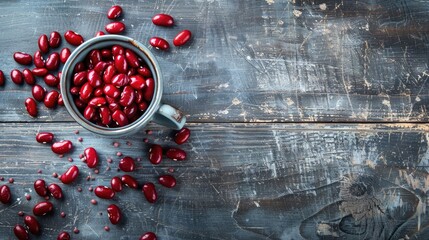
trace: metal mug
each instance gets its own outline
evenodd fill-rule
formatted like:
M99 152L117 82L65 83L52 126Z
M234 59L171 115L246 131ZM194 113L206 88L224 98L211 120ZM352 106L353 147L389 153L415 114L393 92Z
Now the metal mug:
M79 45L71 54L63 68L60 84L61 92L65 106L70 115L83 127L88 130L97 134L114 137L132 134L141 129L151 121L173 129L181 129L186 122L186 118L181 111L167 104L160 103L163 92L162 77L159 65L152 53L142 44L131 38L119 35L105 35L93 38ZM133 50L148 66L152 73L155 84L153 97L147 109L139 119L123 127L111 128L100 126L91 122L84 118L83 114L78 109L73 101L73 97L70 92L71 84L73 80L73 72L76 64L84 60L91 50L109 47L115 45L120 45L125 48Z

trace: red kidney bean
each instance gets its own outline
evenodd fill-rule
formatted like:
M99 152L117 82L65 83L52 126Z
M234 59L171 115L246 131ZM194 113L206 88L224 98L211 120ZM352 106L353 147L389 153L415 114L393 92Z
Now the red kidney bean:
M88 107L87 105L84 111L84 115L85 119L86 119L90 121L94 118L96 111L94 107L88 105Z
M118 5L115 5L113 6L108 10L107 15L108 19L115 19L119 17L122 13L122 7Z
M147 78L146 81L146 88L144 90L143 95L144 99L148 102L151 102L154 92L155 86L155 80L154 82L153 78Z
M80 71L82 72L75 73L73 77L73 84L76 86L80 86L84 84L87 80L87 71Z
M101 122L104 125L109 125L112 119L110 113L110 111L108 107L103 107L105 106L101 107L100 106L99 110Z
M37 117L38 114L37 105L36 101L32 98L27 98L25 101L25 106L27 111L29 115L33 117Z
M153 144L149 150L149 159L152 164L156 164L155 165L160 163L162 159L162 154L163 150L161 146L157 144Z
M139 104L140 103L143 101L143 94L142 90L136 90L135 93L135 103Z
M189 138L190 136L190 131L187 127L183 128L175 134L174 139L175 142L180 145L181 144L185 143Z
M80 90L80 97L85 100L89 100L92 96L93 88L89 83L90 82L86 82L85 85L84 83Z
M66 232L62 232L58 235L57 240L70 240L70 234Z
M129 175L126 174L121 177L121 180L124 185L134 189L137 189L138 187L138 183L136 179Z
M93 50L91 50L88 56L89 56L90 62L91 63L95 66L99 61L100 63L102 56L101 58L101 54L99 50L95 49Z
M54 53L50 54L45 63L45 65L48 70L57 70L59 66L60 60L60 55L56 52L52 52Z
M54 108L56 107L59 95L58 91L54 90L52 90L45 95L44 104L47 108Z
M107 207L107 211L110 222L115 225L118 224L121 219L121 212L118 206L114 204L112 204Z
M74 101L75 105L80 109L82 110L85 109L85 108L87 105L84 101L79 98L75 98Z
M112 119L121 127L127 125L129 122L126 116L123 111L119 110L115 110L112 115Z
M60 80L54 75L49 73L50 74L48 74L44 77L44 81L46 85L53 87L55 87L59 84Z
M112 53L110 49L102 49L101 52L102 59L107 60L111 60L112 58Z
M143 101L144 102L139 103L138 107L140 111L145 112L148 107L148 103Z
M46 185L46 182L42 179L37 179L34 183L34 187L35 191L39 196L43 197L47 196L48 192Z
M40 77L44 77L48 72L49 71L45 68L36 68L32 69L33 76L34 75Z
M28 228L31 233L36 235L40 233L40 225L38 221L35 217L30 215L26 215L24 218L24 222L25 224Z
M130 86L137 90L140 90L144 88L145 86L145 80L142 76L138 75L136 75L128 77L130 78Z
M105 35L106 34L102 31L97 31L95 35L95 37L97 37Z
M166 151L166 156L171 159L175 161L181 161L186 159L186 152L181 149L177 148L171 148Z
M47 201L43 201L36 204L33 208L33 214L37 216L41 216L45 215L49 213L53 210L53 204L51 202Z
M121 54L117 55L115 55L114 60L116 70L121 73L127 73L128 67L128 65L125 56Z
M130 81L129 77L125 74L123 73L119 73L121 74L117 74L111 79L111 83L115 86L119 88L120 87L122 87L128 85Z
M92 87L100 87L102 85L102 81L100 76L98 72L97 72L93 69L91 70L89 70L87 76L88 81Z
M24 80L28 85L34 85L35 83L35 79L32 73L29 69L24 69L22 73Z
M73 165L67 171L62 174L60 178L61 182L65 184L69 184L73 182L78 176L79 172L79 170L77 166Z
M118 192L122 191L122 182L120 178L116 176L111 179L111 186L112 190L116 191L114 192Z
M80 89L80 87L74 86L70 88L70 92L71 94L76 96L79 95Z
M129 77L136 74L136 69L134 68L129 68L126 74L128 75L126 76L130 76Z
M71 151L73 147L73 145L71 141L67 140L62 140L64 141L55 142L51 147L51 149L54 153L59 154L65 154Z
M42 53L47 53L49 50L49 41L47 35L43 34L39 37L38 42L38 44L39 48Z
M43 58L42 54L39 50L34 53L34 55L33 59L34 65L38 68L44 68L45 66L45 62Z
M0 70L0 86L3 86L5 82L5 78L4 74L2 70Z
M148 77L152 77L152 74L149 68L148 67L144 67L142 66L138 68L137 67L137 72L142 76L148 78Z
M7 185L3 185L1 186L0 187L0 202L4 203L2 204L6 204L10 203L11 199L11 193L10 189Z
M157 193L154 184L150 182L144 184L142 190L144 194L145 197L149 203L153 203L156 202L157 198Z
M134 171L135 167L135 164L134 159L128 156L122 158L119 163L119 169L120 169L125 172L130 172Z
M111 199L115 196L115 192L110 188L106 186L97 186L94 190L95 195L100 198L105 199Z
M181 46L187 43L190 39L192 35L190 31L188 30L182 30L182 31L178 33L175 37L173 41L173 44L176 46Z
M119 105L120 104L115 103L117 102L113 102L108 104L110 105L108 106L110 111L113 112L117 111L115 110L119 110L121 109Z
M156 233L151 232L147 232L141 236L139 240L157 240L157 238L155 234Z
M139 108L138 110L138 106L134 103L133 103L128 106L124 107L123 110L124 114L126 115L128 119L134 119L137 115Z
M127 85L123 88L119 102L121 106L125 107L131 105L131 103L133 103L135 99L135 92L133 88Z
M51 32L49 40L49 45L51 48L55 48L59 47L59 46L61 42L61 34L59 32L55 31Z
M105 105L107 102L105 98L103 97L95 97L91 99L88 103L89 106L98 107Z
M117 98L119 97L121 93L114 85L110 84L106 84L103 89L104 94L112 98Z
M79 34L73 31L69 30L64 34L64 36L65 40L70 44L76 46L77 46L83 43L84 41L83 37Z
M99 87L95 89L94 92L94 96L96 97L100 97L104 95L103 90L103 88L101 87Z
M158 37L151 37L149 41L150 45L151 45L157 49L163 50L167 50L169 48L169 44L165 39Z
M23 77L22 73L18 70L17 69L13 69L10 74L11 78L11 79L15 84L19 85L23 83Z
M173 17L167 14L157 14L153 16L152 19L153 24L158 25L156 26L161 26L170 27L174 25L174 21Z
M39 132L36 136L36 141L40 143L51 143L53 140L54 136L55 135L49 132Z
M48 187L48 189L51 195L56 199L60 199L64 196L63 195L61 187L56 184L50 184Z
M71 54L71 52L69 48L63 48L60 52L59 57L60 55L60 61L63 63L65 63L68 59Z
M22 65L31 65L32 63L32 57L31 55L24 52L15 52L13 56L14 60L18 63Z
M126 27L124 23L122 22L112 22L108 24L105 27L106 32L107 32L111 34L118 34L124 31Z
M131 67L135 68L139 67L140 63L137 54L133 51L129 49L126 49L125 51L125 55L127 62Z
M114 66L115 65L108 65L104 71L103 74L103 80L105 84L110 84L112 79L115 75L116 74L116 70Z
M101 74L108 65L106 62L103 62L101 61L97 63L94 67L95 72L98 72L96 73Z
M74 70L75 73L79 72L87 70L86 69L86 65L82 62L80 62L76 64Z
M29 239L29 235L27 231L22 225L17 224L15 225L13 230L16 237L20 240L27 240Z
M86 161L87 166L90 168L95 168L98 164L99 160L98 155L95 149L91 147L89 147L84 150L84 154Z
M176 180L173 176L169 175L163 175L158 178L159 183L164 186L169 188L173 188L176 184Z
M59 94L59 95L57 103L59 106L64 106L64 102L62 96L62 94Z
M112 52L113 56L122 55L126 54L125 53L125 52L124 48L120 45L113 45L112 48Z

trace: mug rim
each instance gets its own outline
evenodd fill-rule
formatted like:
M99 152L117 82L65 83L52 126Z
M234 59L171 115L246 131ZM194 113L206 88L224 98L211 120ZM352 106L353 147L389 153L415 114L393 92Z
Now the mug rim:
M77 123L86 129L97 134L107 136L114 136L118 137L136 132L147 124L151 120L158 109L161 101L162 91L162 78L158 62L148 48L138 41L129 37L118 35L102 35L104 36L95 37L86 41L77 47L71 54L63 67L60 82L60 90L63 98L64 104L68 112ZM82 58L82 53L86 52L88 53L94 49L99 49L98 44L102 44L104 42L112 42L106 46L112 46L119 42L124 44L123 47L129 47L137 49L139 51L134 51L146 64L151 70L155 84L153 97L148 107L142 116L133 122L125 126L114 128L103 127L93 123L84 118L83 114L79 111L74 103L73 98L70 91L74 68L76 64L86 57L87 53Z

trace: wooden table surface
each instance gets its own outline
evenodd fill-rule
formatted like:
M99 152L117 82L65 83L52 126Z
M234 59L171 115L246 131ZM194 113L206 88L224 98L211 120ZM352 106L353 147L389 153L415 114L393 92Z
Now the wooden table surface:
M162 239L429 239L428 197L429 183L428 165L429 157L428 93L429 81L429 0L376 0L352 1L330 0L158 0L154 1L132 0L99 1L55 0L1 0L0 5L0 68L6 74L6 85L0 88L0 174L12 192L12 204L0 205L0 239L14 239L12 229L15 224L24 224L19 210L31 215L33 205L43 199L34 193L33 182L39 178L62 185L65 197L61 201L50 199L54 204L54 213L39 218L43 234L31 239L55 239L60 230L71 232L77 226L79 234L71 234L73 239L138 239L146 231L153 231ZM31 95L31 86L12 84L9 74L13 68L25 68L14 62L12 56L15 51L35 53L38 37L56 30L62 33L70 29L78 32L88 39L107 24L106 12L115 3L124 8L123 22L128 26L125 35L136 39L149 46L148 39L153 36L160 36L170 40L182 29L192 30L193 38L190 44L164 52L151 48L160 63L164 76L164 101L180 108L188 117L187 127L193 132L190 141L181 146L189 155L185 162L176 162L166 159L159 165L153 167L147 159L149 145L153 143L176 147L171 137L174 131L152 124L146 126L154 132L148 135L144 130L134 135L115 139L95 135L80 127L69 115L63 106L51 111L39 103L39 117L31 118L26 112L23 101ZM112 177L117 175L118 151L142 160L133 174L141 184L149 181L156 183L159 199L155 204L148 203L140 190L125 189L112 200L99 199L87 188L109 184ZM57 140L68 139L74 143L74 150L60 159L48 146L35 142L35 134L40 131L54 132ZM88 146L96 148L102 160L97 175L79 160L79 154ZM65 186L52 176L53 172L62 173L74 163L82 169L78 181ZM150 22L155 13L168 13L175 17L176 25L171 28L157 27ZM111 225L107 217L106 208L112 202L121 207L124 217L120 225ZM157 184L157 176L167 173L171 167L178 182L177 188L168 189ZM90 199L98 199L98 205L91 205ZM119 142L121 147L115 148L112 142ZM7 183L9 178L15 178L14 184ZM59 216L61 212L68 214L64 219ZM110 226L109 232L103 230L104 226ZM63 41L62 47L72 47Z

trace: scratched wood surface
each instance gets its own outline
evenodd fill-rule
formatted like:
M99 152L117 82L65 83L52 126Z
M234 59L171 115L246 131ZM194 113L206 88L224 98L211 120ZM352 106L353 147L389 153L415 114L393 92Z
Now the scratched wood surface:
M0 5L0 69L6 73L7 83L0 90L0 176L16 180L10 185L13 195L13 204L0 206L0 239L14 239L11 227L24 221L16 212L31 213L32 206L40 199L31 188L35 179L43 178L49 182L59 182L51 176L54 171L60 173L73 163L81 166L81 175L75 184L63 187L66 199L54 202L55 208L53 215L38 218L43 226L43 235L31 239L54 239L58 232L79 227L80 234L72 234L73 239L137 239L145 231L155 231L160 239L428 239L427 193L429 189L429 138L427 107L429 103L428 62L429 0L370 0L365 1L305 0L163 0L83 1L71 0L33 1L1 0ZM178 107L187 114L193 139L182 147L188 154L188 160L180 163L166 160L159 166L153 167L146 161L148 145L142 140L173 147L170 130L151 124L146 128L154 130L152 135L142 133L118 139L97 136L86 131L73 122L64 107L49 111L40 104L38 118L30 118L24 108L24 99L30 96L31 86L14 86L8 75L13 68L24 69L11 59L14 51L35 52L40 34L73 29L89 39L109 21L104 15L112 4L120 4L125 10L122 20L128 25L125 34L146 44L149 38L156 35L171 40L181 29L190 29L194 37L189 45L166 52L153 51L160 63L164 78L164 101ZM100 200L87 190L90 186L107 185L111 177L118 175L116 151L142 159L134 176L142 183L149 181L156 182L156 177L172 168L179 184L173 190L158 186L160 200L155 204L146 203L140 191L125 190L112 201ZM38 131L53 131L58 139L71 139L74 144L74 152L61 158L53 154L47 146L39 144L33 138ZM77 156L88 146L96 147L103 159L97 175L84 166ZM120 205L125 215L124 221L118 226L109 225L105 209L111 201ZM177 21L173 28L156 27L149 21L153 15L161 12L170 13ZM121 143L120 148L112 147L114 140ZM89 203L92 198L99 200L96 206ZM68 214L64 219L59 216L61 210ZM105 225L112 227L108 233L102 229ZM26 193L33 197L29 202L25 198ZM106 163L109 157L113 158L113 164ZM94 180L86 181L86 176L93 176ZM61 47L71 47L64 41Z

